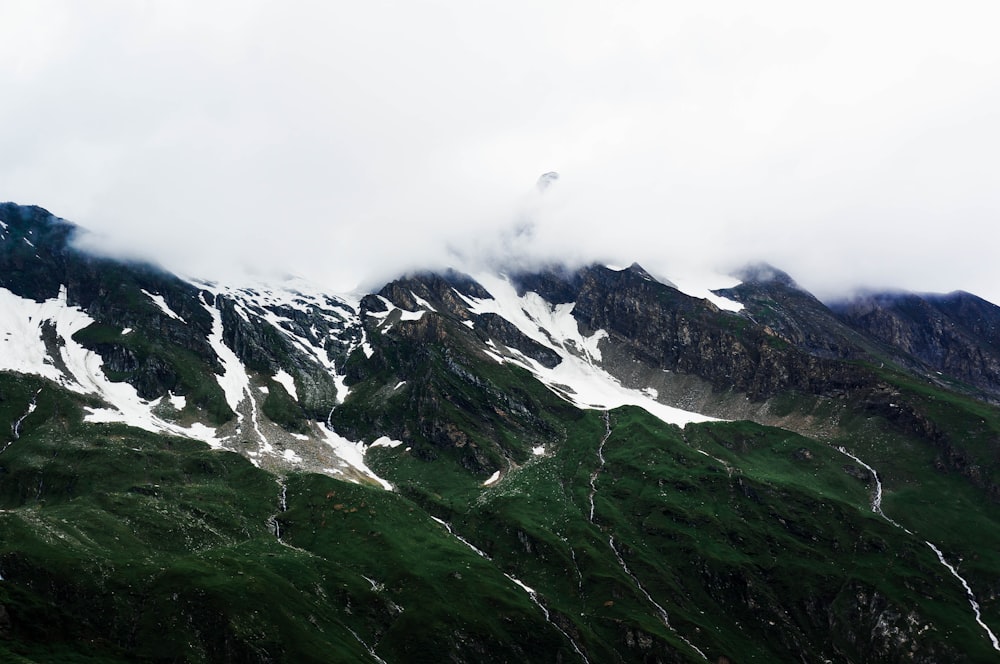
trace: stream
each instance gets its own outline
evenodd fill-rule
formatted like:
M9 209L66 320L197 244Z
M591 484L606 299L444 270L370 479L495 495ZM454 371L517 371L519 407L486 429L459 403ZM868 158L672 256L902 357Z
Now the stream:
M511 575L501 571L505 577L526 592L530 599L541 611L546 621L562 635L570 644L574 651L586 664L590 664L590 661L576 642L570 635L551 619L550 612L539 599L536 591ZM442 525L447 531L451 535L481 557L492 563L494 562L488 555L453 530L450 524L436 517L431 516L433 520Z
M15 442L20 438L20 429L23 422L26 418L36 410L37 406L37 398L41 391L40 388L33 396L24 414L12 424L12 429L13 439L6 444L0 451L0 455Z
M604 447L611 434L610 416L607 410L603 415L606 431L598 447L597 452L599 463L593 472L590 477L589 512L589 521L594 524L595 504L594 500L597 492L596 481L605 464L605 458L603 454Z
M708 659L704 652L699 649L671 625L666 611L660 604L656 602L637 577L631 571L625 562L615 543L614 536L610 535L608 541L609 546L614 554L621 569L628 576L639 591L656 610L659 617L664 626L704 659ZM589 517L590 523L594 523L595 504L594 500L597 492L596 481L605 466L604 448L612 432L609 412L605 411L603 416L606 428L606 432L597 449L598 465L590 477L591 490L589 504L590 508Z
M958 573L957 569L946 560L941 550L927 539L923 541L935 554L940 563L960 582L966 593L969 604L973 611L975 619L992 643L994 649L1000 652L1000 642L990 628L982 621L980 606L967 580ZM910 535L914 535L914 533L889 517L882 510L883 487L877 471L871 466L848 451L843 447L834 448L866 469L872 474L875 484L875 492L873 496L871 507L872 511L880 516L892 525Z

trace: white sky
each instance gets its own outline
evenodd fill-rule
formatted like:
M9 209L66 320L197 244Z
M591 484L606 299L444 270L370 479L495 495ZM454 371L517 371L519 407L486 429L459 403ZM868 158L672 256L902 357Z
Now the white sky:
M823 298L860 285L942 291L963 288L1000 303L998 155L1000 151L1000 6L993 2L748 2L428 1L302 2L151 0L3 0L0 8L0 199L36 204L115 239L114 246L153 256L177 269L212 278L236 264L288 269L338 288L414 267L447 263L449 247L470 258L511 250L533 256L643 264L653 272L675 273L680 265L732 266L752 259L770 260ZM543 198L532 192L538 175L554 169L562 176ZM511 230L531 222L530 237Z

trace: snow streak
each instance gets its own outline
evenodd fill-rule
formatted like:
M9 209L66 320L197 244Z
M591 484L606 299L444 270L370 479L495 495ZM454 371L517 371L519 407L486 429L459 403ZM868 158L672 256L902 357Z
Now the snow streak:
M162 295L151 293L145 289L141 289L141 292L151 299L164 314L169 317L184 323L184 319L171 309Z
M554 368L548 368L514 348L502 349L492 343L486 353L499 363L511 363L525 368L557 395L583 409L607 410L623 405L639 406L666 423L682 426L687 423L711 421L715 418L665 405L641 390L627 388L601 367L602 357L599 343L609 335L606 330L596 330L590 337L582 335L577 321L572 314L575 305L571 303L553 305L532 291L520 296L508 279L485 274L473 276L492 296L481 299L467 296L456 290L455 294L467 304L472 315L496 314L510 322L527 337L554 352L561 360Z
M875 513L897 528L901 529L908 534L914 534L886 515L883 511L881 506L883 494L883 487L877 472L874 468L841 446L835 448L843 454L847 456L869 471L873 476L875 484L875 492L872 499L871 509Z
M24 420L37 409L37 398L41 391L41 389L39 389L32 398L28 406L26 413L19 418L14 424L12 428L15 441L20 438L20 427Z
M925 544L934 552L939 561L961 584L965 591L976 621L985 632L990 640L995 650L1000 651L1000 642L994 633L982 620L980 606L967 580L960 575L954 566L947 562L940 549L928 540L924 540ZM872 511L880 516L892 525L911 535L915 534L892 519L883 512L881 505L883 493L883 487L877 472L874 468L851 453L843 447L835 447L838 451L852 459L865 468L872 474L875 484L875 490L871 507Z

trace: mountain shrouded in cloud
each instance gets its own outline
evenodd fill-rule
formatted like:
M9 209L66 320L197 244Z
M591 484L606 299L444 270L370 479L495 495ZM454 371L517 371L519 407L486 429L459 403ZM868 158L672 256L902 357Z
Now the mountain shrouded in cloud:
M554 171L549 171L539 176L536 186L539 192L543 193L559 179L559 174Z
M478 272L418 270L363 293L340 295L298 278L208 282L73 249L79 228L37 207L0 204L0 421L7 432L0 446L0 661L48 661L557 662L800 662L805 651L820 661L977 663L995 658L1000 609L993 592L1000 568L1000 465L995 454L1000 423L1000 308L965 292L941 296L876 292L829 308L778 268L758 263L720 284L681 270L664 277L646 266L511 266L547 227L502 226L464 261ZM529 183L518 210L546 213L556 185L543 194Z
M1000 197L995 160L1000 151L1000 9L974 0L949 3L653 2L363 2L10 0L0 3L0 202L0 228L0 661L495 662L985 662L1000 652L1000 306Z
M717 268L763 259L780 265L824 298L861 286L893 285L924 291L972 290L998 302L995 247L1000 241L993 157L1000 149L1000 47L990 29L999 10L980 2L957 3L946 12L913 3L841 4L835 10L778 2L717 4L705 9L639 1L618 6L557 2L541 8L518 0L495 7L417 2L328 7L318 3L217 2L208 7L191 2L125 4L11 1L0 9L9 36L0 45L0 80L10 101L0 112L2 199L42 205L120 243L121 250L152 256L187 273L211 275L234 264L295 271L338 286L364 272L384 274L391 266L448 263L450 247L518 225L522 198L538 174L556 168L562 176L534 217L533 252L632 262L663 270L692 258Z

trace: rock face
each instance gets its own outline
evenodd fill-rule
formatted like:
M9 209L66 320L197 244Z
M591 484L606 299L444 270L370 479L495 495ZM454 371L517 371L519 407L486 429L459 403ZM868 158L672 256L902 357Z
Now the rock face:
M331 306L325 308L312 304L296 307L279 304L251 304L232 295L218 295L217 302L223 325L223 339L247 368L264 376L272 376L284 370L294 379L298 404L293 406L297 421L304 419L324 420L338 398L337 389L329 366L343 365L353 337L353 330L346 323L344 312ZM271 315L279 321L277 330L267 319ZM318 355L303 353L303 346L313 349ZM302 339L304 344L296 344L292 339ZM275 391L277 385L271 384L268 390ZM290 336L283 335L280 330L288 332Z
M483 342L488 339L497 340L551 367L559 360L551 351L523 335L513 324L494 314L473 314L463 297L490 298L489 292L466 275L448 273L444 275L422 274L400 279L362 300L360 315L372 355L354 354L346 367L346 380L352 387L352 399L333 412L333 424L352 438L373 438L383 435L408 442L414 455L430 462L442 455L456 458L462 467L483 478L500 469L527 460L533 447L560 439L559 429L541 413L545 410L533 393L523 388L516 377L493 370L497 363L483 353Z
M872 342L839 320L833 311L809 293L799 287L789 275L767 264L755 264L733 275L743 280L740 285L719 293L745 304L744 316L770 334L807 353L827 359L862 359L872 348Z
M135 387L140 397L151 400L168 394L191 395L193 404L208 411L217 422L233 417L218 388L203 380L222 370L208 339L213 325L198 288L159 268L143 263L130 263L97 256L78 250L73 242L83 231L39 208L0 204L0 220L5 226L5 239L0 244L0 285L19 296L41 301L54 298L65 288L67 305L79 307L97 322L79 333L77 339L83 346L102 356L107 376Z
M871 294L835 304L833 308L844 322L908 356L914 367L946 375L980 389L996 398L1000 398L1000 308L969 293L956 292L946 295L925 295L894 293Z
M707 301L695 299L649 279L634 270L615 273L596 267L587 275L574 313L583 324L593 329L608 329L633 348L637 356L662 369L701 376L718 389L733 389L745 393L752 399L764 399L788 388L822 395L855 388L868 380L864 372L810 353L792 344L766 327L751 325L746 318L720 311Z
M655 369L696 376L709 382L717 391L736 390L755 400L766 399L783 390L793 389L816 394L841 393L870 383L873 379L863 370L835 361L847 353L849 329L841 337L819 332L822 323L836 322L836 327L845 329L819 301L789 285L790 280L771 279L767 285L753 283L730 292L753 312L770 308L769 324L758 323L752 313L738 314L722 311L706 300L691 297L670 286L656 281L640 267L636 265L620 271L594 265L573 274L554 270L514 277L519 290L534 290L552 303L574 302L573 315L585 330L606 330L610 337L601 345L617 346L618 354ZM763 302L786 301L784 309Z

